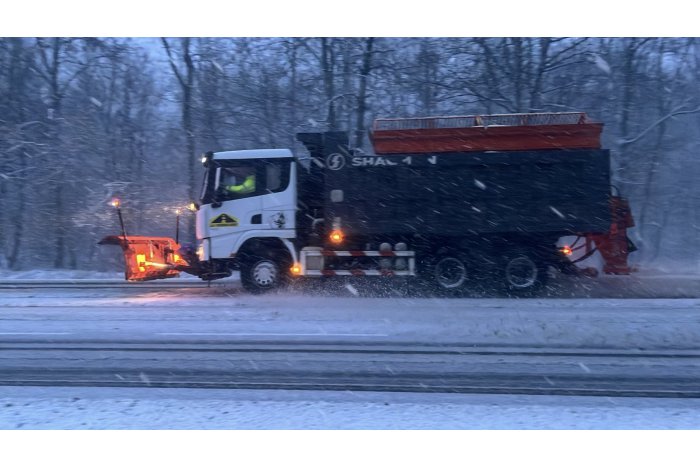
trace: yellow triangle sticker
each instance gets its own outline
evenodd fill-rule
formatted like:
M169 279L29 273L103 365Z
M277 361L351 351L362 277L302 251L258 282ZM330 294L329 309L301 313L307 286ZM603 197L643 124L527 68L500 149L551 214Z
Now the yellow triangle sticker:
M209 222L209 227L234 227L239 225L238 219L235 218L226 214L220 214Z

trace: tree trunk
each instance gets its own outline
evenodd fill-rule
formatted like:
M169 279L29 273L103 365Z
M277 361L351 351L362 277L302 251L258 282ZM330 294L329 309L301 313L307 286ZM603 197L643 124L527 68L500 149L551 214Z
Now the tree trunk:
M329 39L325 37L321 39L321 62L324 88L327 108L326 123L329 131L337 131L337 124L334 81L334 65L335 59L332 42L329 43Z
M372 58L374 38L368 38L365 43L365 47L363 55L362 64L360 75L359 87L357 101L357 114L354 147L357 148L362 146L363 138L366 131L365 128L365 115L367 106L366 99L368 78L372 68Z
M185 68L184 72L179 69L169 43L163 37L162 42L170 61L171 68L180 86L182 93L181 111L182 115L182 125L185 136L185 161L186 167L185 171L187 182L187 192L188 200L194 200L196 196L196 189L197 181L195 175L196 142L195 135L195 129L193 121L193 97L195 73L195 69L192 55L190 38L181 38L181 58ZM194 239L195 233L195 219L188 215L185 227L185 238Z
M11 49L10 64L8 71L8 95L9 123L17 128L18 139L22 139L19 124L25 122L25 93L27 82L27 68L24 56L24 46L21 38L10 38ZM13 270L18 268L24 235L24 216L26 208L26 199L25 182L14 183L17 197L13 210L13 217L14 221L12 238L9 242L9 252L7 259L8 267ZM24 149L17 150L18 158L18 173L25 173L27 161ZM2 208L0 214L0 225L5 225L9 216L7 216L8 208ZM9 193L6 183L2 182L2 198L6 200ZM8 239L3 233L2 238L3 245L2 252L7 250Z

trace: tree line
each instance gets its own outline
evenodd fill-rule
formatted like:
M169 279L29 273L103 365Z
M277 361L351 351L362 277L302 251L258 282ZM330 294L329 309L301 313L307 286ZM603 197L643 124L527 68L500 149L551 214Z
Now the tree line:
M698 266L700 252L688 247L700 237L698 138L700 96L696 83L700 68L696 38L336 38L11 38L0 39L0 269L56 268L114 270L119 266L96 244L102 236L119 233L118 221L107 203L114 195L122 198L128 233L174 235L176 209L197 198L202 174L198 155L210 150L280 147L300 149L294 135L300 131L348 130L354 148L370 151L367 135L373 118L504 113L582 111L605 124L604 146L612 150L614 185L631 201L637 225L631 232L640 249L635 259L647 263L674 262ZM183 214L184 237L193 237L193 216Z

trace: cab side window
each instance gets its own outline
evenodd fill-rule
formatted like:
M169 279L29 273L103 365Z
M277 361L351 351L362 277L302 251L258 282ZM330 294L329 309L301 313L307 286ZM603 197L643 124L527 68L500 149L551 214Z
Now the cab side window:
M227 165L223 164L217 169L219 174L217 195L220 200L230 200L281 192L288 188L290 180L291 160L256 160L243 162L237 161Z
M274 193L281 192L287 189L289 182L289 173L291 165L289 161L273 161L264 163L264 167L266 186L266 191Z

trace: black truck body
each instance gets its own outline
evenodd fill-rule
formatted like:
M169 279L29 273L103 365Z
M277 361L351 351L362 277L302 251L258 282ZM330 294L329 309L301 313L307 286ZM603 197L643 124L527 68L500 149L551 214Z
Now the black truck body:
M414 237L462 238L469 235L534 235L562 236L584 232L606 232L611 222L609 205L610 187L609 151L602 149L402 154L381 156L352 154L347 147L347 139L343 133L301 134L299 139L306 143L312 156L324 163L311 163L309 178L314 185L307 190L300 188L300 193L307 193L308 202L323 210L326 225L339 218L347 238L357 238L361 243L377 237L407 241ZM323 192L322 205L318 205L319 192Z

